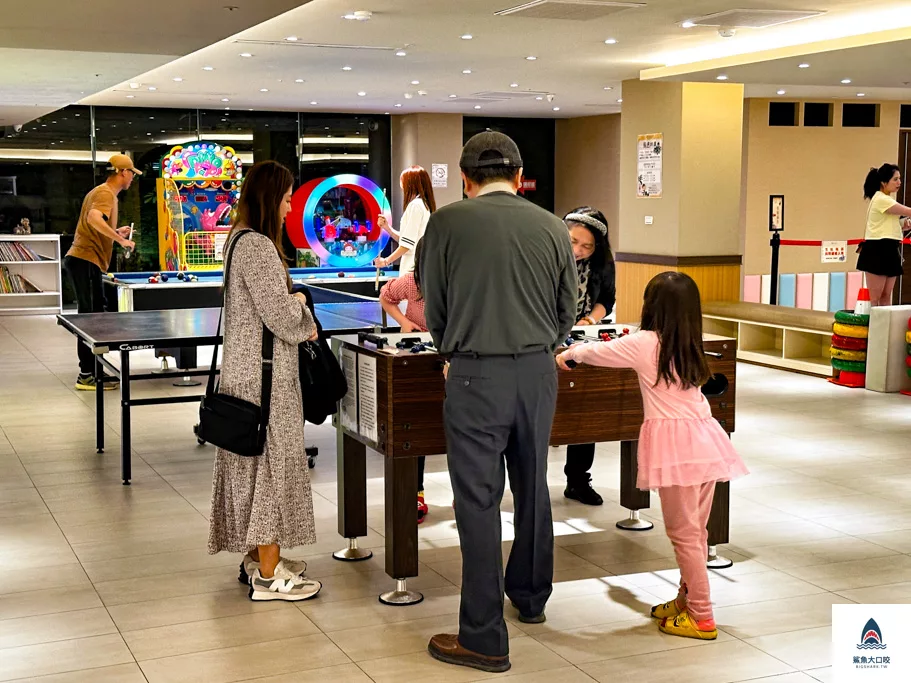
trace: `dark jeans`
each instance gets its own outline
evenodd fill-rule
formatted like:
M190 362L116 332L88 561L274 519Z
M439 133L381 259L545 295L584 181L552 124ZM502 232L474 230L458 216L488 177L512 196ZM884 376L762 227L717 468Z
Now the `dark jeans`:
M418 491L420 492L424 490L424 482L425 460L425 456L418 457Z
M564 469L564 473L567 479L567 485L572 488L579 487L583 487L591 481L590 471L593 464L595 452L595 443L585 444L568 445L567 450L566 463Z
M551 506L547 480L548 443L556 404L557 381L553 355L549 351L517 356L473 357L453 357L446 386L444 416L450 477L452 484L462 557L462 579L459 639L461 646L489 657L509 654L507 631L503 615L503 591L525 615L541 614L552 591L554 545ZM507 471L514 502L515 536L504 577L500 509Z
M77 302L78 313L88 313L103 312L105 308L104 295L102 283L102 271L98 266L88 261L71 256L66 256L63 265L65 271L69 277L74 290ZM95 359L91 349L80 341L76 341L79 360L80 373L94 375Z

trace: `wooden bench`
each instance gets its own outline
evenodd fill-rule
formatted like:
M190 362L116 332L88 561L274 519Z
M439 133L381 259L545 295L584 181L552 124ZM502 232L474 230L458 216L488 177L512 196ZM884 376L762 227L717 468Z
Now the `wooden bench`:
M778 368L828 377L832 376L829 350L834 320L834 313L762 304L739 302L708 302L703 304L704 332L737 338L737 359Z

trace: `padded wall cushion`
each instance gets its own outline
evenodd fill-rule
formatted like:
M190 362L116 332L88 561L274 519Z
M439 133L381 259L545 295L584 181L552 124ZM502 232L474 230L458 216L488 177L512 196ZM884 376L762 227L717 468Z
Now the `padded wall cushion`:
M832 335L832 346L836 348L852 350L867 350L867 339L847 337L836 335Z
M870 317L868 314L856 314L851 311L842 310L835 313L834 316L836 322L854 325L859 325L868 326Z
M868 326L852 325L841 323L835 323L833 326L833 331L835 335L841 336L866 339L869 332ZM907 340L911 343L911 338Z
M833 368L842 371L864 373L866 368L866 363L857 361L844 360L833 358L831 362Z

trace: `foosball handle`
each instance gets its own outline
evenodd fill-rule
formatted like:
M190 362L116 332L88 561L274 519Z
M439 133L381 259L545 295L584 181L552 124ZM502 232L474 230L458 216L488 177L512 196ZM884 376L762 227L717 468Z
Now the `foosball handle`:
M384 349L386 344L388 344L388 339L384 337L381 337L375 334L363 332L358 332L358 338L360 342L368 342L374 344L378 350Z

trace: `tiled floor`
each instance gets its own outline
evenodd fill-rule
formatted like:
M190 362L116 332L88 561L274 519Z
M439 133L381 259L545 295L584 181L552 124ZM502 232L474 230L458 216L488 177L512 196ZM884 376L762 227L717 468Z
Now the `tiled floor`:
M343 545L337 534L334 435L331 427L309 428L308 440L322 449L313 477L319 535L317 545L290 553L309 559L311 575L325 582L319 599L299 604L251 603L236 579L237 556L207 556L205 549L212 449L197 446L190 430L195 420L194 404L139 408L134 411L134 481L129 489L119 483L117 392L107 393L108 453L95 455L93 395L73 392L74 340L47 318L0 318L0 680L111 683L194 681L324 682L473 681L494 676L439 664L425 653L428 636L456 628L460 561L444 458L430 458L427 492L432 514L421 530L420 577L411 583L427 600L411 608L383 607L376 594L392 585L383 572L382 462L369 458L370 535L361 543L376 550L373 561L352 565L333 561L329 553ZM555 588L544 625L521 625L509 610L513 669L502 679L533 682L635 681L807 683L828 681L831 604L851 602L911 602L911 399L837 388L817 379L740 365L736 443L753 473L732 487L732 544L722 550L737 563L711 576L721 638L710 645L663 636L646 616L648 605L672 597L677 578L669 544L662 534L657 499L649 515L657 529L640 535L618 532L618 447L601 445L593 477L607 504L594 510L562 499L562 452L551 455L551 479L557 537ZM503 514L506 547L511 535L508 495ZM136 392L186 391L163 384Z

